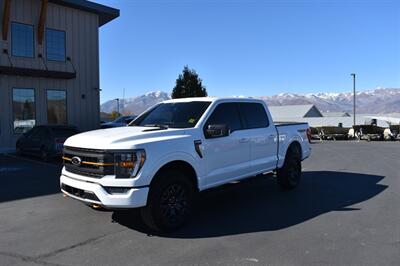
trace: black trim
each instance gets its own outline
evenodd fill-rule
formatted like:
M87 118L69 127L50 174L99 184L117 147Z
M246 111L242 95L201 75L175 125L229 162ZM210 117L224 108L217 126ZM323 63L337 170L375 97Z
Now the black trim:
M299 125L308 125L308 123L298 122L275 122L275 126L278 127L288 126Z
M203 158L202 152L201 151L200 146L202 143L202 141L200 140L195 140L194 142L195 150L201 159L202 158Z
M7 75L25 76L36 77L41 77L59 79L75 79L76 77L76 72L55 71L49 70L38 69L28 68L17 67L5 66L0 66L0 74Z
M88 191L70 186L63 183L61 185L61 189L66 192L72 195L82 199L94 201L99 202L101 202L95 194L94 192Z

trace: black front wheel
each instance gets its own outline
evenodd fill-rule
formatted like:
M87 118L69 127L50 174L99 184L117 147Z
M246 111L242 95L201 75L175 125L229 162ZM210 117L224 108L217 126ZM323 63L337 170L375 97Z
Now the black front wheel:
M193 202L195 191L194 185L190 181L183 173L176 171L168 170L161 174L151 185L149 193L147 206L141 209L141 215L144 222L150 229L160 232L162 231L166 232L175 230L182 226L188 219L193 207Z

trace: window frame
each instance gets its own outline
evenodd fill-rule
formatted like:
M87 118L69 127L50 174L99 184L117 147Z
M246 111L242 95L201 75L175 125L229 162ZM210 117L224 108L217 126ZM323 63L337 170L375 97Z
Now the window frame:
M245 130L258 129L263 128L267 128L271 125L270 120L267 111L262 103L254 102L239 102L238 105L239 112L243 123L243 129ZM250 127L247 125L247 121L244 114L242 108L239 106L245 104L256 104L261 106L264 111L265 116L267 119L267 124L266 126L258 127Z
M10 26L10 30L11 38L10 42L11 54L12 57L27 58L34 59L35 57L36 46L35 45L35 25L31 24L18 22L14 21L11 21ZM18 24L32 27L32 47L33 49L32 56L28 56L16 55L13 53L13 34L12 25L14 24Z
M11 113L12 129L13 135L22 135L26 133L16 133L15 130L14 124L15 120L15 116L13 108L14 98L14 90L17 89L29 89L33 90L34 94L34 105L35 117L34 115L35 124L33 128L37 126L37 105L36 103L37 99L36 95L37 96L36 90L35 88L17 87L12 87L11 90Z
M46 60L52 62L59 62L64 63L66 62L67 54L67 46L66 48L67 40L67 35L66 30L63 30L47 27L45 29L45 46ZM48 54L47 34L47 30L57 31L59 32L63 32L64 34L64 60L61 60L49 59Z
M46 120L47 124L49 124L48 115L48 91L61 91L65 92L65 96L66 112L66 123L64 124L54 124L57 125L68 125L68 94L66 89L45 89L46 107ZM52 125L51 123L50 125Z
M221 103L217 103L208 116L204 124L203 129L203 134L205 138L207 138L205 132L209 123L210 118L211 118L215 111L218 107L224 104L234 104L236 107L237 111L240 121L241 129L234 129L236 130L229 129L229 133L231 134L236 131L238 131L245 130L244 125L244 121L239 108L239 102L219 102Z

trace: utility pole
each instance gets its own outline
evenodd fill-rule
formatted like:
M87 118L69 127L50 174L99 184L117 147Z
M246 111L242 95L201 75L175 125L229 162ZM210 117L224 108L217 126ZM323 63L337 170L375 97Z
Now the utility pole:
M356 124L356 75L357 74L353 73L351 75L353 78L353 126L357 125Z
M123 92L122 105L122 115L124 115L125 111L125 88L123 88Z
M119 118L119 98L114 99L117 101L117 115Z

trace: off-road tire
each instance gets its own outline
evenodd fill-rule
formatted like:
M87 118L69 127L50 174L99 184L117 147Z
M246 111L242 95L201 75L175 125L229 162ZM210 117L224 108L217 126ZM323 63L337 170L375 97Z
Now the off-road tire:
M171 232L183 226L189 218L193 207L194 199L196 192L195 186L185 174L176 170L168 169L157 175L151 185L147 201L147 206L141 209L141 216L143 221L147 227L156 232Z
M287 152L284 163L283 167L277 170L277 180L279 185L284 189L294 189L299 185L301 177L301 152L298 146L292 145Z

